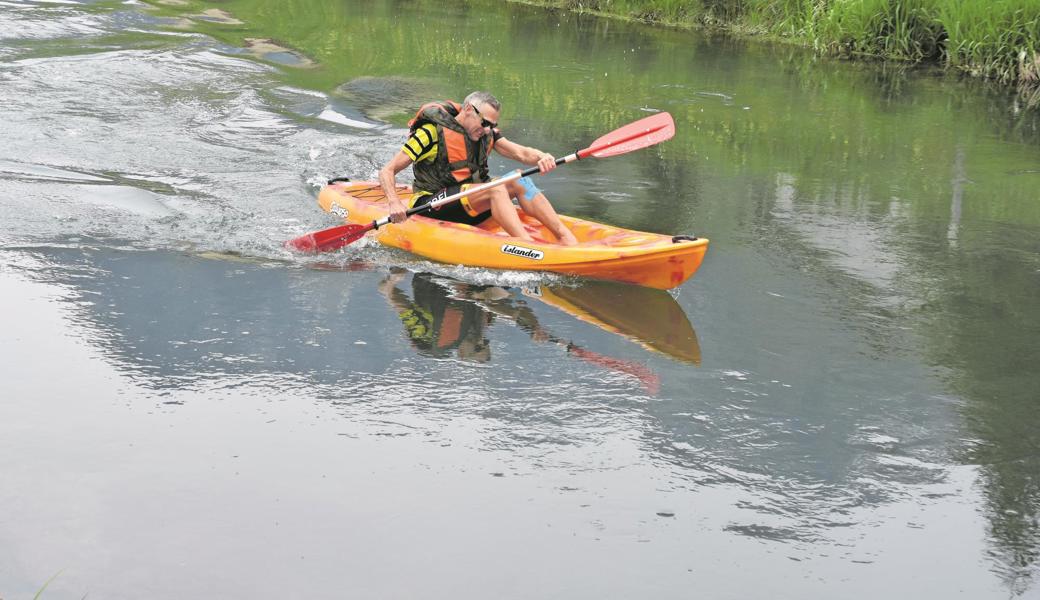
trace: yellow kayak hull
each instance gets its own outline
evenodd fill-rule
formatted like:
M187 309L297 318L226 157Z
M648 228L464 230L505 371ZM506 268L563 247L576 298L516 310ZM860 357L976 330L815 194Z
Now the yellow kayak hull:
M693 275L703 260L709 241L705 238L673 241L672 236L630 230L561 215L561 219L579 240L578 246L563 246L554 242L554 237L541 224L518 209L518 214L534 241L528 242L509 236L491 220L477 227L418 216L411 217L404 223L383 226L371 233L381 244L402 249L438 262L499 269L545 271L625 282L660 289L669 289L679 286ZM319 194L318 203L324 210L340 216L348 223L367 224L384 217L388 212L385 197L377 182L336 182L325 187ZM410 188L401 185L397 192L404 198L411 194Z

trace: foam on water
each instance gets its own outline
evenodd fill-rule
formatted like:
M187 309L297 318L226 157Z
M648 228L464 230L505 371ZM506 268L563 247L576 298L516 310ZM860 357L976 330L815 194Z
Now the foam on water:
M194 35L171 47L166 35L159 47L28 58L0 64L0 105L5 106L6 142L0 150L0 193L13 200L2 210L12 242L51 240L73 234L89 235L97 242L108 238L134 241L148 247L241 253L306 263L310 259L294 257L282 249L282 242L303 232L329 226L327 218L313 200L320 183L337 173L371 173L392 154L400 140L379 136L365 138L361 155L346 150L360 143L356 130L375 126L361 121L315 128L302 122L317 113L304 99L330 106L321 93L283 87L274 76L273 67L225 53L222 44ZM84 14L71 10L56 15L52 9L29 8L17 14L6 10L0 17L0 32L20 31L23 36L73 39L115 33L126 18L117 13Z

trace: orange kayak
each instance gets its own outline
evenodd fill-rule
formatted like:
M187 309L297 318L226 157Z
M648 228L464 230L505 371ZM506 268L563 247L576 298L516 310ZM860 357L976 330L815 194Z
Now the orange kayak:
M371 233L380 243L405 250L438 262L497 269L547 271L629 283L662 289L675 288L690 278L701 264L709 243L707 239L639 232L561 215L561 219L580 242L575 247L555 244L553 235L537 221L517 209L521 219L534 241L528 242L509 236L492 220L478 227L448 222L417 215L400 224L384 225ZM384 194L377 182L335 182L325 187L319 194L318 203L324 210L340 216L348 223L365 225L386 216L388 212ZM398 193L404 199L412 193L408 186L399 186Z

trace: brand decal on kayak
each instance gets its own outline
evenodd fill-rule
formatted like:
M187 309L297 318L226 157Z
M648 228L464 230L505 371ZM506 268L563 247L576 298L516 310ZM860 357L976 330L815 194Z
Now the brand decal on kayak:
M535 260L542 260L545 254L541 251L511 244L504 244L501 248L501 252Z

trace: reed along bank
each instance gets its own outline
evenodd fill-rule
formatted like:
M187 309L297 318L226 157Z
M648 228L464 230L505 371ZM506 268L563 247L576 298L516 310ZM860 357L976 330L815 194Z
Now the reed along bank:
M938 64L951 69L1008 83L1020 83L1031 87L1040 82L1040 57L1036 51L1040 34L1040 0L523 0L531 4L610 15L674 26L719 29L745 34L768 36L810 46L823 53L853 57L875 57L887 60Z

